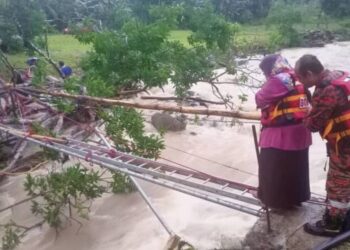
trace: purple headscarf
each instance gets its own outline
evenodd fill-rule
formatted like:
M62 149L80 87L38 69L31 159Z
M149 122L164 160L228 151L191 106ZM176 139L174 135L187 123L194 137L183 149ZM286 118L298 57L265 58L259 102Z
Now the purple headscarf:
M261 70L262 70L265 75L266 76L270 76L274 65L276 61L279 56L278 54L270 54L272 55L268 55L263 58L259 66Z
M262 60L259 66L260 68L264 73L266 77L272 76L292 69L288 62L285 58L278 54L270 54L272 55L265 56Z

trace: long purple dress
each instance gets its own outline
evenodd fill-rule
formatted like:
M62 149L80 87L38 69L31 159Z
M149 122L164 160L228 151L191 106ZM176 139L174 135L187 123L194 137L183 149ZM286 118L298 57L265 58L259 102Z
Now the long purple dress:
M302 124L291 125L276 127L267 127L262 129L259 143L261 150L259 162L259 186L258 195L262 202L270 207L286 209L310 199L309 174L308 149L311 144L311 132ZM269 75L266 82L256 95L256 103L258 108L265 108L270 105L275 104L288 94L291 87L289 84L288 74L282 73L284 71L277 71L276 73L264 74Z

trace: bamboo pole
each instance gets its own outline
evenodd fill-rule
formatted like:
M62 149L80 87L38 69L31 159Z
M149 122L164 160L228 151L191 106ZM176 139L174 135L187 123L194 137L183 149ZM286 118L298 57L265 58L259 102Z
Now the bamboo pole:
M57 72L62 79L64 79L64 76L59 68L56 63L57 62L55 62L47 55L38 48L31 42L28 42L28 43L32 49L38 53L40 55L46 59L44 60L48 60L46 61L50 63Z
M185 100L186 101L193 101L205 103L220 105L224 105L226 103L224 102L220 102L208 100L200 99L202 98L187 97L183 98L171 96L167 97L159 96L141 96L141 99L150 100L156 100L167 101L171 100L176 101L181 101Z
M237 118L251 120L259 120L261 115L257 112L247 112L228 110L219 109L201 108L187 107L156 103L143 103L132 101L117 100L95 97L79 95L73 95L65 93L51 92L40 90L31 90L27 89L26 91L30 91L52 96L56 97L60 97L75 100L86 101L91 103L95 103L110 106L119 106L135 108L151 110L159 110L190 114L204 115L209 116L215 116Z
M28 137L39 140L44 141L48 141L57 143L66 144L67 142L67 140L65 138L61 137L59 138L48 136L36 134L29 134L27 133L13 128L0 125L4 130L5 132L7 131L14 135L16 135L22 137Z

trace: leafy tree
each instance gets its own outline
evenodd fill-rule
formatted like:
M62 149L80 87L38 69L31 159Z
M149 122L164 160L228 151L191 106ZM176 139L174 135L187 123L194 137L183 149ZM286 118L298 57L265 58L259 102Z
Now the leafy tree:
M68 26L71 22L75 22L79 21L79 17L77 16L78 12L77 13L78 9L80 13L83 14L83 8L78 8L77 4L78 2L79 1L65 0L59 0L61 1L53 0L44 0L46 1L41 1L41 9L43 9L49 22L58 30L62 30ZM80 3L83 4L84 0Z
M328 15L336 17L348 17L350 14L350 1L348 0L320 0L322 10Z
M40 176L34 177L28 174L24 185L26 193L33 198L41 197L41 201L32 200L32 214L43 217L44 221L56 229L61 228L64 218L68 219L72 218L72 209L74 209L81 218L87 219L90 209L89 202L101 196L105 193L111 191L115 193L129 192L135 189L129 179L119 173L112 173L111 178L103 177L101 173L97 171L91 171L84 168L77 164L77 165L69 167L61 172L55 172L51 173L46 176ZM70 212L69 217L65 212L68 207Z
M99 23L106 27L112 27L121 18L119 10L128 8L129 5L127 0L102 0L104 1L96 0L59 0L61 1L53 0L46 0L40 2L40 7L45 13L47 17L48 22L52 25L57 29L61 31L67 27L82 22L86 19L94 20L97 23Z
M102 1L98 0L63 0L59 1L55 0L48 0L44 1L41 1L40 6L46 14L48 21L60 31L69 26L84 22L87 19L91 20L100 28L117 29L121 27L125 20L131 17L131 13L143 21L150 21L151 17L148 10L154 5L171 5L177 2L181 2L182 1L170 0L166 1L152 0L148 1L132 0L106 0Z
M293 5L285 5L282 3L277 3L271 10L268 17L268 23L276 26L276 32L272 34L271 39L271 45L276 49L279 47L284 47L297 46L300 42L300 36L294 26L295 24L300 23L302 19L301 12L293 7Z
M120 89L130 89L140 87L143 83L147 86L160 86L167 81L171 71L170 67L162 62L166 61L170 59L169 51L166 50L165 43L165 34L161 27L157 26L155 27L149 26L136 22L130 22L122 29L126 32L111 32L97 33L90 35L86 41L93 44L93 49L82 62L82 68L85 70L87 82L91 79L100 80L115 86Z
M126 22L132 18L132 10L129 3L129 0L116 0L112 1L108 1L108 4L101 5L100 3L99 8L95 8L92 17L90 13L90 17L96 20L100 23L102 27L99 27L105 29L120 30L123 25Z
M148 22L152 20L152 16L149 11L151 7L156 5L163 6L167 5L170 6L178 4L180 4L184 1L180 0L129 0L128 3L133 12L134 15L144 22Z
M120 9L126 10L129 5L123 0L111 0L107 1L91 0L47 0L43 1L37 0L1 0L0 5L0 45L2 50L7 52L11 51L15 52L20 50L24 47L31 47L25 42L32 41L36 37L42 34L46 30L48 25L52 25L56 29L61 31L68 26L80 23L87 19L92 20L99 28L106 27L110 28L119 24L122 20L130 16L122 17Z
M119 107L114 109L111 113L102 113L101 115L102 119L106 122L106 131L109 136L114 142L114 143L119 150L126 152L132 152L137 155L143 157L157 159L160 155L162 149L164 149L164 142L161 137L154 135L145 136L144 125L144 121L140 113L133 109Z
M271 6L271 0L212 0L214 6L217 12L224 15L230 20L236 22L245 22L250 21L261 18L266 17L268 13Z
M178 17L182 15L183 7L166 7L162 6L150 9L153 18L152 22L146 23L136 19L129 21L119 30L96 33L85 33L78 35L80 41L92 44L93 49L82 62L82 67L86 73L83 82L89 82L89 80L106 82L118 91L125 89L134 89L142 87L161 87L171 80L174 85L178 95L183 95L184 91L200 80L210 79L215 66L212 62L211 57L217 49L224 53L229 48L237 27L225 22L223 18L214 14L213 9L206 6L197 9L189 23L193 33L189 41L192 47L188 48L177 41L169 41L168 38L171 30L178 25Z
M27 42L32 40L35 37L39 35L43 32L45 25L44 19L44 15L41 11L37 0L3 0L2 4L0 7L0 31L1 49L7 52L11 51L20 50L23 45L27 47L28 46Z
M1 249L4 250L13 250L21 243L20 239L24 235L20 234L20 229L17 227L12 224L14 223L10 223L4 226L5 232L4 230L4 235L2 238L2 245Z
M208 49L219 48L223 51L226 51L232 44L232 38L238 30L236 25L232 25L225 21L223 17L215 13L211 5L205 5L200 8L196 7L189 21L189 26L193 32L190 38L190 44L194 45L198 42L200 43L204 42Z
M38 86L42 85L45 81L45 79L47 75L47 65L45 61L41 60L39 60L36 64L36 66L33 73L34 74L33 77L32 81L33 85Z

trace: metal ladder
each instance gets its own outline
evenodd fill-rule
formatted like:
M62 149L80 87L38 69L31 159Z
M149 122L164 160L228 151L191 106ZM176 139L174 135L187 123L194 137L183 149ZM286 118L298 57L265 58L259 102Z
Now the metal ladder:
M124 153L98 144L94 145L76 140L72 139L66 139L64 144L49 140L39 140L27 135L21 131L0 125L0 132L13 135L27 141L86 161L114 171L118 171L137 178L196 197L255 216L261 216L264 212L259 201L250 193L256 191L255 187L242 184L216 177L203 173L176 167Z

